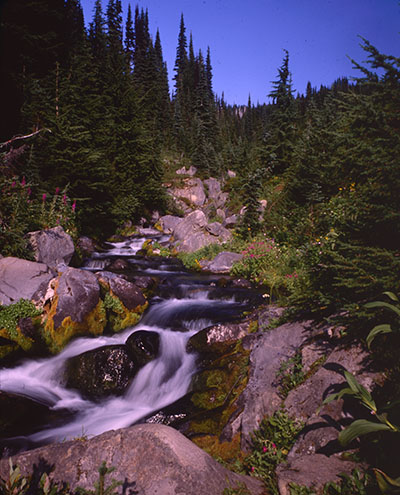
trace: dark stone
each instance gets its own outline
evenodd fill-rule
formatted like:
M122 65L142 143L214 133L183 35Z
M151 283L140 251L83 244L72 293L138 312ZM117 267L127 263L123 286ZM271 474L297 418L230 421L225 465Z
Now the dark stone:
M155 281L152 277L144 276L136 276L130 281L141 290L148 290L153 289L155 285Z
M78 247L80 250L83 256L88 257L92 255L96 250L96 247L94 241L88 237L84 236L81 236L78 240Z
M110 264L106 267L107 270L114 271L120 271L129 269L130 265L129 262L123 259L116 259Z
M36 334L35 326L34 325L31 317L24 317L26 318L22 318L18 321L18 325L23 335L29 338L35 338Z
M58 328L66 317L70 316L73 322L82 323L89 313L95 308L99 301L100 293L100 289L99 284L95 275L87 271L73 268L68 268L60 277L56 291L58 297L58 301L56 313L54 317L54 327Z
M101 398L113 394L122 394L138 370L124 345L109 345L83 353L68 360L65 371L66 381L66 386L79 390L86 397L93 399Z
M119 278L111 279L109 281L111 291L121 300L125 307L129 310L133 310L139 306L141 306L146 303L146 299L141 291L137 286L130 282L126 280Z
M141 367L157 357L159 350L160 337L157 332L141 330L131 334L127 340L125 345L129 354L136 365Z

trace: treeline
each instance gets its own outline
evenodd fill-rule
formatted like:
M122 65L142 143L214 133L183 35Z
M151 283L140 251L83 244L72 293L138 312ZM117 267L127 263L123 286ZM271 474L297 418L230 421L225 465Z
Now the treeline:
M124 19L120 0L109 0L104 13L100 0L96 0L92 22L86 30L79 0L15 0L4 3L1 20L1 51L2 111L0 141L5 143L16 135L34 133L33 137L1 145L2 176L11 181L15 175L24 189L29 181L38 199L45 193L65 189L76 205L75 215L81 231L91 234L109 234L125 221L151 215L152 210L168 211L168 203L162 184L164 172L173 164L194 163L202 176L219 176L227 169L235 170L238 177L225 185L230 189L230 208L239 210L244 203L246 209L239 231L244 238L263 234L307 254L305 285L292 297L298 307L330 314L345 309L358 311L358 304L387 290L399 290L400 200L400 177L398 160L400 155L400 58L379 53L368 41L362 40L369 62L364 66L354 62L357 78L351 82L341 77L329 87L313 88L310 82L304 95L294 95L288 52L284 56L267 103L238 106L229 104L213 92L210 50L195 52L191 35L188 41L183 15L179 26L173 88L169 88L167 68L163 58L160 34L150 35L148 11L129 8ZM2 195L9 212L0 214L2 232L7 229L10 205ZM265 210L260 221L260 200L265 200Z

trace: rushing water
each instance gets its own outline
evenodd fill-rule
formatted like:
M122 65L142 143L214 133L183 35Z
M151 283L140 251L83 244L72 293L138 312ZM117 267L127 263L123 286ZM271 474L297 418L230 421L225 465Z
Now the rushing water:
M86 264L85 268L92 271L102 270L112 259L124 257L130 264L132 271L135 275L148 275L159 279L159 293L151 300L149 307L139 324L117 334L92 338L79 338L70 343L59 355L43 359L28 360L13 368L0 370L0 390L23 396L45 405L53 411L67 410L68 414L61 424L50 425L25 437L10 440L10 445L14 441L28 445L35 445L82 436L96 435L108 430L125 427L141 421L185 395L195 369L195 355L186 352L186 344L191 336L214 323L232 320L249 307L250 300L257 296L249 291L217 288L218 276L190 274L178 261L160 258L151 260L135 255L145 239L135 238L128 241L109 244L109 249L101 253L96 253ZM156 331L160 337L160 349L158 357L144 366L135 377L123 395L105 399L100 402L93 402L82 397L79 392L64 386L64 368L67 360L86 351L107 345L123 344L131 334L139 330Z

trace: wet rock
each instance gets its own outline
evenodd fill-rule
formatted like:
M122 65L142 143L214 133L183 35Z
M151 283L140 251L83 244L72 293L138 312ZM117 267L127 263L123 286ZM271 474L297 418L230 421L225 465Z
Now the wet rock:
M130 282L121 278L114 278L109 281L111 291L121 300L125 307L129 310L133 310L139 307L144 305L146 303L146 299L141 291L137 286Z
M243 483L253 495L260 495L264 492L263 483L253 478L232 473L174 429L163 425L147 424L114 431L110 431L86 441L72 441L51 445L17 455L12 459L20 467L22 474L32 473L34 469L39 470L38 466L46 466L51 479L59 483L64 482L69 484L72 491L79 487L90 490L98 480L98 469L104 460L108 467L115 467L111 477L123 482L116 493L120 495L128 490L143 495L174 495L178 494L221 495L225 488L239 487ZM9 470L8 458L0 461L0 477L7 478Z
M112 345L95 349L70 358L67 362L65 370L66 382L66 387L77 389L86 397L90 399L98 399L113 394L117 395L123 393L133 377L139 369L133 362L129 353L125 346L121 345Z
M68 265L71 260L75 250L71 236L65 232L61 225L53 228L34 232L29 232L27 236L32 247L34 256L36 262L44 263L54 270L59 271Z
M128 261L127 261L123 259L116 259L106 267L108 271L121 271L129 269L130 266Z
M36 293L46 291L48 283L54 277L49 267L43 263L37 263L12 257L0 258L0 304L7 305L12 304L21 299L32 299Z
M141 290L149 290L153 289L156 284L154 279L152 277L146 276L136 276L131 279L131 280L133 284Z
M129 336L125 344L127 350L132 359L137 366L141 367L157 357L159 352L160 337L157 332L140 330L133 333Z
M54 421L66 417L68 411L62 410L55 411L50 409L51 404L51 397L48 397L49 401L47 405L25 397L12 393L0 391L0 439L15 436L21 436L33 431L32 429L43 427L50 421ZM0 458L1 454L2 446L9 448L14 444L10 441L4 442L0 441Z

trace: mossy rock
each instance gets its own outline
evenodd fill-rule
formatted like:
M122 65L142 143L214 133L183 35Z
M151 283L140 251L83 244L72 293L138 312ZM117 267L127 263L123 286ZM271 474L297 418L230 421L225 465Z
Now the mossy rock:
M147 301L142 305L140 305L131 310L128 309L117 296L111 291L105 294L103 305L106 311L107 327L108 330L114 333L119 332L129 327L134 326L139 322L143 313L146 309L148 305Z
M79 336L91 335L96 336L102 335L107 324L106 312L102 301L100 299L94 309L84 318L83 322L76 322L72 320L70 316L65 317L59 326L55 328L53 319L56 311L57 305L54 301L47 316L42 332L43 339L50 352L55 354L61 351L72 338Z
M235 438L230 442L220 442L221 435L230 418L236 413L238 408L237 401L247 384L248 378L249 351L243 348L241 341L215 343L204 346L204 336L200 336L191 340L191 349L202 347L203 351L199 357L199 362L202 369L194 376L192 384L192 391L190 395L191 409L188 419L182 429L191 440L210 454L227 462L241 455L240 446L240 439Z

